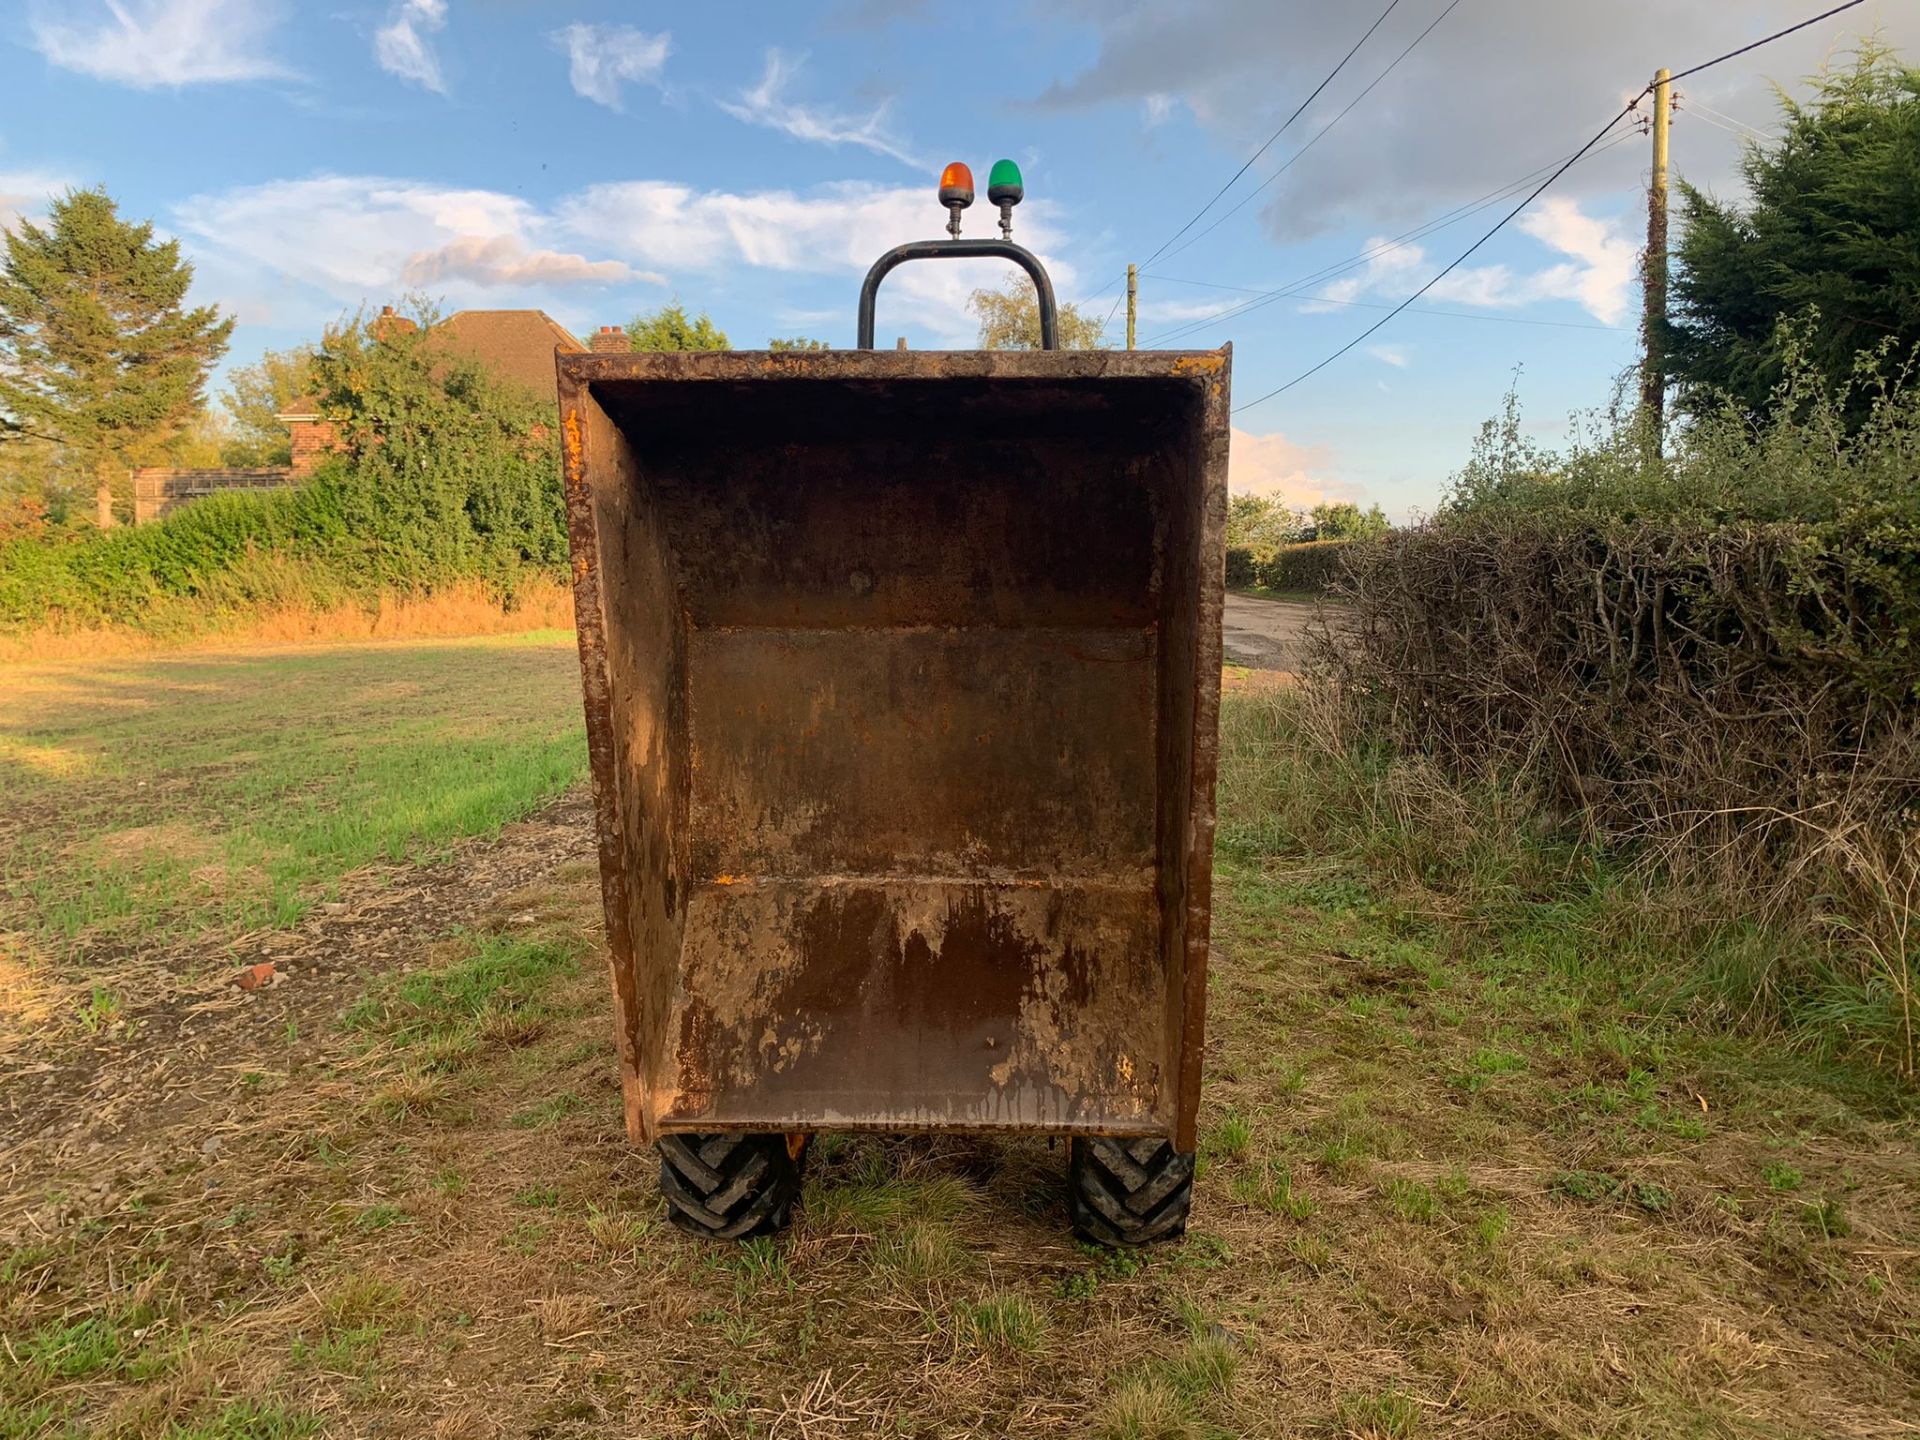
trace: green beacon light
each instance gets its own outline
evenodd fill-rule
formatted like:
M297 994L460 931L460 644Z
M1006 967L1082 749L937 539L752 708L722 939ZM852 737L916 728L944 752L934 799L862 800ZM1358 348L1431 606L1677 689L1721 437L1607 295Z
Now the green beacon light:
M1012 226L1011 211L1024 197L1024 187L1019 167L1010 159L1001 159L994 163L989 174L988 201L998 207L1003 238L1010 241Z

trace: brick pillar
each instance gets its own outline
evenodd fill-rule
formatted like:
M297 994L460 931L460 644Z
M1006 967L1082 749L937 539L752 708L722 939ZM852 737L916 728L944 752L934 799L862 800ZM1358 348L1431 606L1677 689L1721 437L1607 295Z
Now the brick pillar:
M627 353L631 351L631 339L622 327L610 325L602 325L590 340L590 350L594 353Z
M341 449L336 422L320 419L301 419L288 422L290 441L292 475L296 479L304 478L312 473L323 459Z

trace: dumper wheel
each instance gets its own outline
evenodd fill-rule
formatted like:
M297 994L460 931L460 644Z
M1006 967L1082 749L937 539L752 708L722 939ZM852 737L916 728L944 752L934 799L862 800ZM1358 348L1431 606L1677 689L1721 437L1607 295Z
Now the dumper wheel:
M657 1146L661 1159L660 1186L669 1203L669 1218L682 1229L710 1238L739 1239L775 1233L787 1227L800 1189L805 1137L776 1134L677 1134L660 1137Z
M1120 1139L1078 1136L1071 1141L1070 1169L1073 1228L1084 1239L1110 1246L1136 1246L1183 1236L1192 1200L1194 1155L1177 1151L1169 1141L1160 1138Z

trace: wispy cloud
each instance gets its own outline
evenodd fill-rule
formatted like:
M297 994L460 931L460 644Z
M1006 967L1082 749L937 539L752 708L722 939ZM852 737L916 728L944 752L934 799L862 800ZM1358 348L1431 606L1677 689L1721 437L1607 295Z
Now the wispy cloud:
M631 81L659 86L663 68L672 46L669 33L650 35L633 27L575 23L553 33L552 40L568 55L570 83L577 94L618 111L622 109L621 85Z
M236 187L191 197L174 208L171 219L236 291L274 295L276 305L381 303L410 288L425 288L452 306L501 304L502 290L515 291L514 303L564 309L597 287L738 277L742 271L855 278L887 247L938 230L942 216L923 187L845 181L801 190L703 190L670 181L638 180L592 185L545 207L507 193L382 176L324 175ZM1011 271L1003 261L968 261L902 268L890 281L881 302L882 323L918 323L948 343L970 345L976 328L965 307L971 289L1003 283ZM1064 293L1075 293L1077 269L1060 255L1064 240L1045 199L1023 205L1023 238L1041 256Z
M500 303L495 292L508 285L533 298L567 287L660 280L618 258L588 256L571 246L551 216L520 198L496 192L381 177L332 175L246 186L191 198L174 209L175 226L222 258L230 269L300 283L346 306L390 298L408 288L430 288L453 303Z
M433 249L418 251L406 260L399 277L406 287L435 287L451 280L467 280L483 287L596 284L602 285L638 280L665 283L661 275L641 272L618 260L591 261L584 255L547 249L528 250L519 238L509 235L484 236L466 235Z
M374 33L374 51L377 62L383 70L437 93L446 94L446 88L439 60L427 38L445 28L447 13L447 0L398 0L389 14L389 22Z
M789 57L776 48L768 50L762 81L734 102L719 101L724 111L747 123L776 129L798 140L835 146L852 145L889 157L918 169L923 162L885 129L889 106L883 104L864 117L838 114L793 102L785 94L789 81L801 70L802 58Z
M1637 244L1618 221L1586 215L1576 200L1556 196L1520 218L1519 228L1570 259L1531 273L1519 273L1507 264L1460 267L1425 292L1428 299L1487 308L1513 308L1550 299L1577 303L1605 324L1617 324L1630 309L1639 254ZM1390 248L1385 238L1374 238L1365 247L1373 253L1364 269L1324 286L1320 294L1332 302L1354 301L1368 294L1396 300L1417 289L1438 266L1418 244ZM1308 312L1330 308L1308 299L1299 308Z
M103 6L81 3L37 6L29 23L34 48L52 64L99 79L142 88L287 78L293 73L269 52L268 41L283 19L284 7L272 0L108 0Z
M0 171L0 231L12 230L22 218L38 220L43 216L50 198L66 190L73 183L68 177L44 171L28 171L8 172Z
M1377 344L1367 347L1368 353L1388 365L1398 368L1406 368L1409 364L1409 355L1404 347L1396 345Z

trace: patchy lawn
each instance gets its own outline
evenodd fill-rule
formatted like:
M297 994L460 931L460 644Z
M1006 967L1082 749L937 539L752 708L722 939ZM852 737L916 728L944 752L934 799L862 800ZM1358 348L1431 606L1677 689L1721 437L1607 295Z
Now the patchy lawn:
M342 912L299 915L284 935L295 979L48 1052L85 1087L35 1119L12 1154L0 1224L0 1436L695 1436L1675 1436L1913 1435L1920 1408L1920 1171L1911 1098L1865 1072L1798 1056L1658 981L1674 964L1659 898L1418 772L1345 765L1316 747L1298 692L1242 680L1229 693L1203 1155L1193 1231L1184 1243L1129 1255L1076 1246L1066 1232L1063 1150L1035 1140L821 1136L814 1145L801 1219L786 1237L727 1247L695 1242L664 1224L650 1163L621 1133L587 811L574 797L418 873L341 879ZM440 691L450 711L500 703L498 672L472 667L483 697ZM417 882L419 901L383 910L380 896ZM230 964L234 946L209 930L209 953Z
M176 961L178 943L209 933L289 925L333 895L340 877L362 867L419 862L468 836L489 835L580 779L586 761L572 635L555 631L519 636L108 661L0 666L0 867L0 997L36 989L80 988L63 1002L92 1030L109 1023L152 982L137 961L163 955Z

